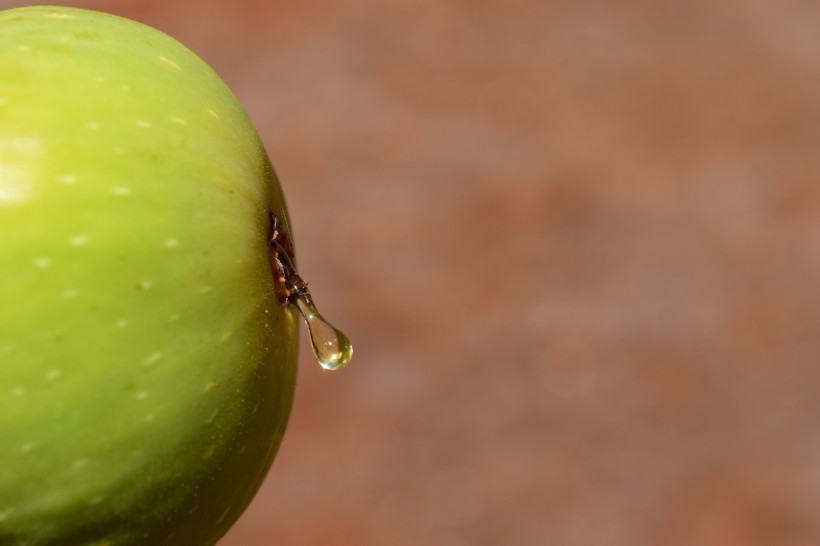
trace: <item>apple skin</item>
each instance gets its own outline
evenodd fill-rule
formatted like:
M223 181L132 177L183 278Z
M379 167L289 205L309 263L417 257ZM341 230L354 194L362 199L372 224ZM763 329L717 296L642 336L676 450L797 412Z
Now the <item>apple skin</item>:
M299 318L277 300L268 257L269 210L288 223L282 191L259 138L241 105L217 75L191 51L157 30L116 16L71 8L31 7L0 11L0 403L0 545L54 546L209 545L216 543L248 505L268 471L283 436L293 400Z

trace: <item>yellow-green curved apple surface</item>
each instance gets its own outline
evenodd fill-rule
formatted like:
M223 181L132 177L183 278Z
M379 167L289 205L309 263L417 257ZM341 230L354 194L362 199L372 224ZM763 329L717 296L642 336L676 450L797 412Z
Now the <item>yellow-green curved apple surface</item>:
M68 8L32 7L0 11L0 546L214 545L247 506L267 472L284 433L294 391L298 315L279 301L270 260L272 218L286 231L288 222L282 194L258 135L232 93L206 64L172 38L141 24L105 14Z

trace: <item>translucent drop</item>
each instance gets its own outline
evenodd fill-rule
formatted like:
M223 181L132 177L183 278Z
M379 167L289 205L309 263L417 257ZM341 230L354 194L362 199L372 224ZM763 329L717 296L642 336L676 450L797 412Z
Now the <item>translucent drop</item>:
M277 296L283 305L295 305L307 324L313 352L320 365L327 370L339 370L350 361L353 351L350 341L344 334L329 323L318 311L313 301L306 282L300 277L295 268L290 240L282 224L273 212L270 212L270 232L269 236L270 250L270 260Z
M347 337L340 331L331 325L318 311L309 294L305 292L298 295L295 299L295 303L307 325L314 355L322 367L327 370L337 370L343 367L350 361L353 351L352 345Z

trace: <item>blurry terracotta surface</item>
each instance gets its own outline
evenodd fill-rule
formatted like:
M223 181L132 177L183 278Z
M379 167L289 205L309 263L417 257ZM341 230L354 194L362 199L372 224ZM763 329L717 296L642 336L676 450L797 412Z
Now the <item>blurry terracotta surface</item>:
M348 370L322 373L303 340L297 397L288 433L264 488L221 546L613 545L618 546L800 546L820 543L820 3L797 0L592 1L546 0L447 1L77 0L63 3L130 16L172 34L211 63L244 103L266 143L289 200L301 270L324 313L349 334L357 350ZM0 0L3 8L31 3Z

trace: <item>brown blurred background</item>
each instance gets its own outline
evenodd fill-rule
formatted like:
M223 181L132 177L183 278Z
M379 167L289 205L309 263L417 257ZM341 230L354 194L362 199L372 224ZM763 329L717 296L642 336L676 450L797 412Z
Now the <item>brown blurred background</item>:
M348 370L322 373L303 340L298 392L288 434L259 497L220 546L507 546L798 546L820 544L820 3L809 0L613 0L394 0L162 0L77 0L63 3L126 15L170 33L204 57L232 87L255 121L278 171L289 201L303 274L323 311L351 336L357 351ZM3 8L33 3L0 0Z

